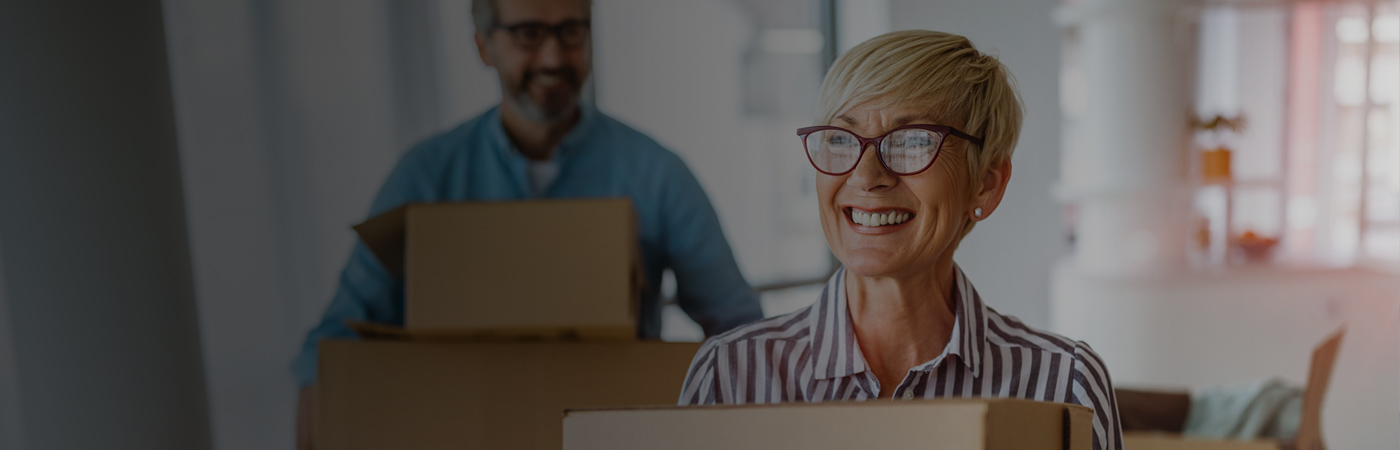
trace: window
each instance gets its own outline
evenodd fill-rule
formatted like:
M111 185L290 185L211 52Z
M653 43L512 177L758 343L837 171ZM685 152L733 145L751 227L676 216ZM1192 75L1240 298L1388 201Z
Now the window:
M1288 93L1293 102L1288 113L1289 159L1301 163L1289 165L1288 212L1290 240L1286 254L1293 261L1339 265L1373 262L1400 264L1400 140L1396 137L1400 115L1400 70L1400 27L1395 2L1365 4L1305 3L1294 6L1289 30L1291 39Z
M1192 241L1211 248L1204 261L1238 260L1247 239L1276 241L1278 248L1260 260L1312 266L1346 266L1375 263L1400 266L1400 141L1397 137L1400 109L1400 27L1395 3L1300 2L1296 3L1239 4L1223 3L1204 8L1199 24L1196 113L1201 123L1217 117L1243 125L1238 130L1197 131L1192 169L1203 188L1197 190L1196 207L1205 218L1200 234L1216 236ZM1205 150L1228 147L1231 170L1226 183L1211 183Z

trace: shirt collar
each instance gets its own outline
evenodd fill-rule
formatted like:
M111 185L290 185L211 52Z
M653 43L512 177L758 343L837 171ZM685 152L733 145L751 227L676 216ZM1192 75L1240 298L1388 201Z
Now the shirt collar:
M554 158L561 160L566 159L578 150L599 124L601 119L595 107L587 103L579 103L580 116L578 121L560 143L558 151ZM486 112L490 124L493 147L505 157L524 160L524 155L520 153L505 131L499 105Z
M817 379L839 378L866 371L867 364L857 343L848 308L843 267L835 272L827 282L819 300L809 318L810 333L813 344L813 358L809 359ZM954 328L949 341L940 355L931 360L911 370L928 371L952 354L958 355L960 361L970 369L974 378L980 375L981 351L985 343L987 314L979 295L959 267L954 266L955 274L953 293L956 307Z

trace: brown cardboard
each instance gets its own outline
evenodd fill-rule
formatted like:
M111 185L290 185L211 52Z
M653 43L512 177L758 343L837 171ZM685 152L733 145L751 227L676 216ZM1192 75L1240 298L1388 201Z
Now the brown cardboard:
M628 199L575 199L519 202L484 202L413 204L381 214L353 228L388 270L405 279L405 328L408 332L443 336L456 334L553 335L563 334L580 337L630 339L636 336L636 303L641 279L635 214Z
M938 400L801 403L770 405L629 408L570 410L564 416L564 450L724 450L762 449L843 450L873 448L885 450L917 449L964 450L1091 450L1092 409L1083 406L1013 399L959 399Z
M1239 441L1184 438L1176 434L1140 432L1124 432L1124 447L1136 450L1272 450L1285 449L1308 450L1325 450L1321 432L1321 415L1322 405L1345 330L1341 329L1329 336L1315 348L1312 354L1308 378L1304 390L1302 412L1297 437L1290 443L1282 443L1271 440ZM1132 408L1119 408L1126 412Z
M1175 433L1182 433L1191 408L1191 394L1187 392L1164 392L1116 388L1114 391L1118 406L1121 426L1124 430L1136 430Z
M1315 349L1312 355L1307 383L1305 387L1301 421L1297 437L1295 441L1297 450L1325 450L1321 433L1321 411L1326 392L1345 330L1343 329L1336 332Z
M362 341L323 340L317 387L317 449L344 450L369 449L509 449L540 450L560 448L562 440L559 422L566 408L674 403L690 362L700 344L648 342L496 343L451 343L372 340Z

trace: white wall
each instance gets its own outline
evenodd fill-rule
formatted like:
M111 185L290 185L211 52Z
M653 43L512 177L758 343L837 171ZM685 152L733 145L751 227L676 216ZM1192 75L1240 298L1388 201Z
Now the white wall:
M989 0L967 1L939 0L889 0L894 29L929 29L967 36L981 50L998 56L1018 81L1026 109L1018 147L1013 157L1013 174L1003 203L989 219L984 221L964 240L955 257L990 305L1002 313L1017 316L1032 326L1045 327L1049 325L1049 278L1052 264L1065 248L1060 208L1051 196L1052 188L1059 176L1059 31L1051 21L1051 13L1059 2L1052 0Z

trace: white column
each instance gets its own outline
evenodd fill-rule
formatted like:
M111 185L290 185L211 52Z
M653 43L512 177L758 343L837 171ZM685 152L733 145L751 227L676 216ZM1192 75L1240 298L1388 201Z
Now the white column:
M1065 167L1061 194L1079 207L1076 265L1086 272L1110 275L1135 275L1176 271L1184 267L1188 198L1185 184L1191 71L1189 67L1192 38L1181 17L1186 3L1172 0L1093 0L1059 11L1063 23L1077 30L1082 61L1083 115L1075 120L1079 145L1064 149L1075 167Z

